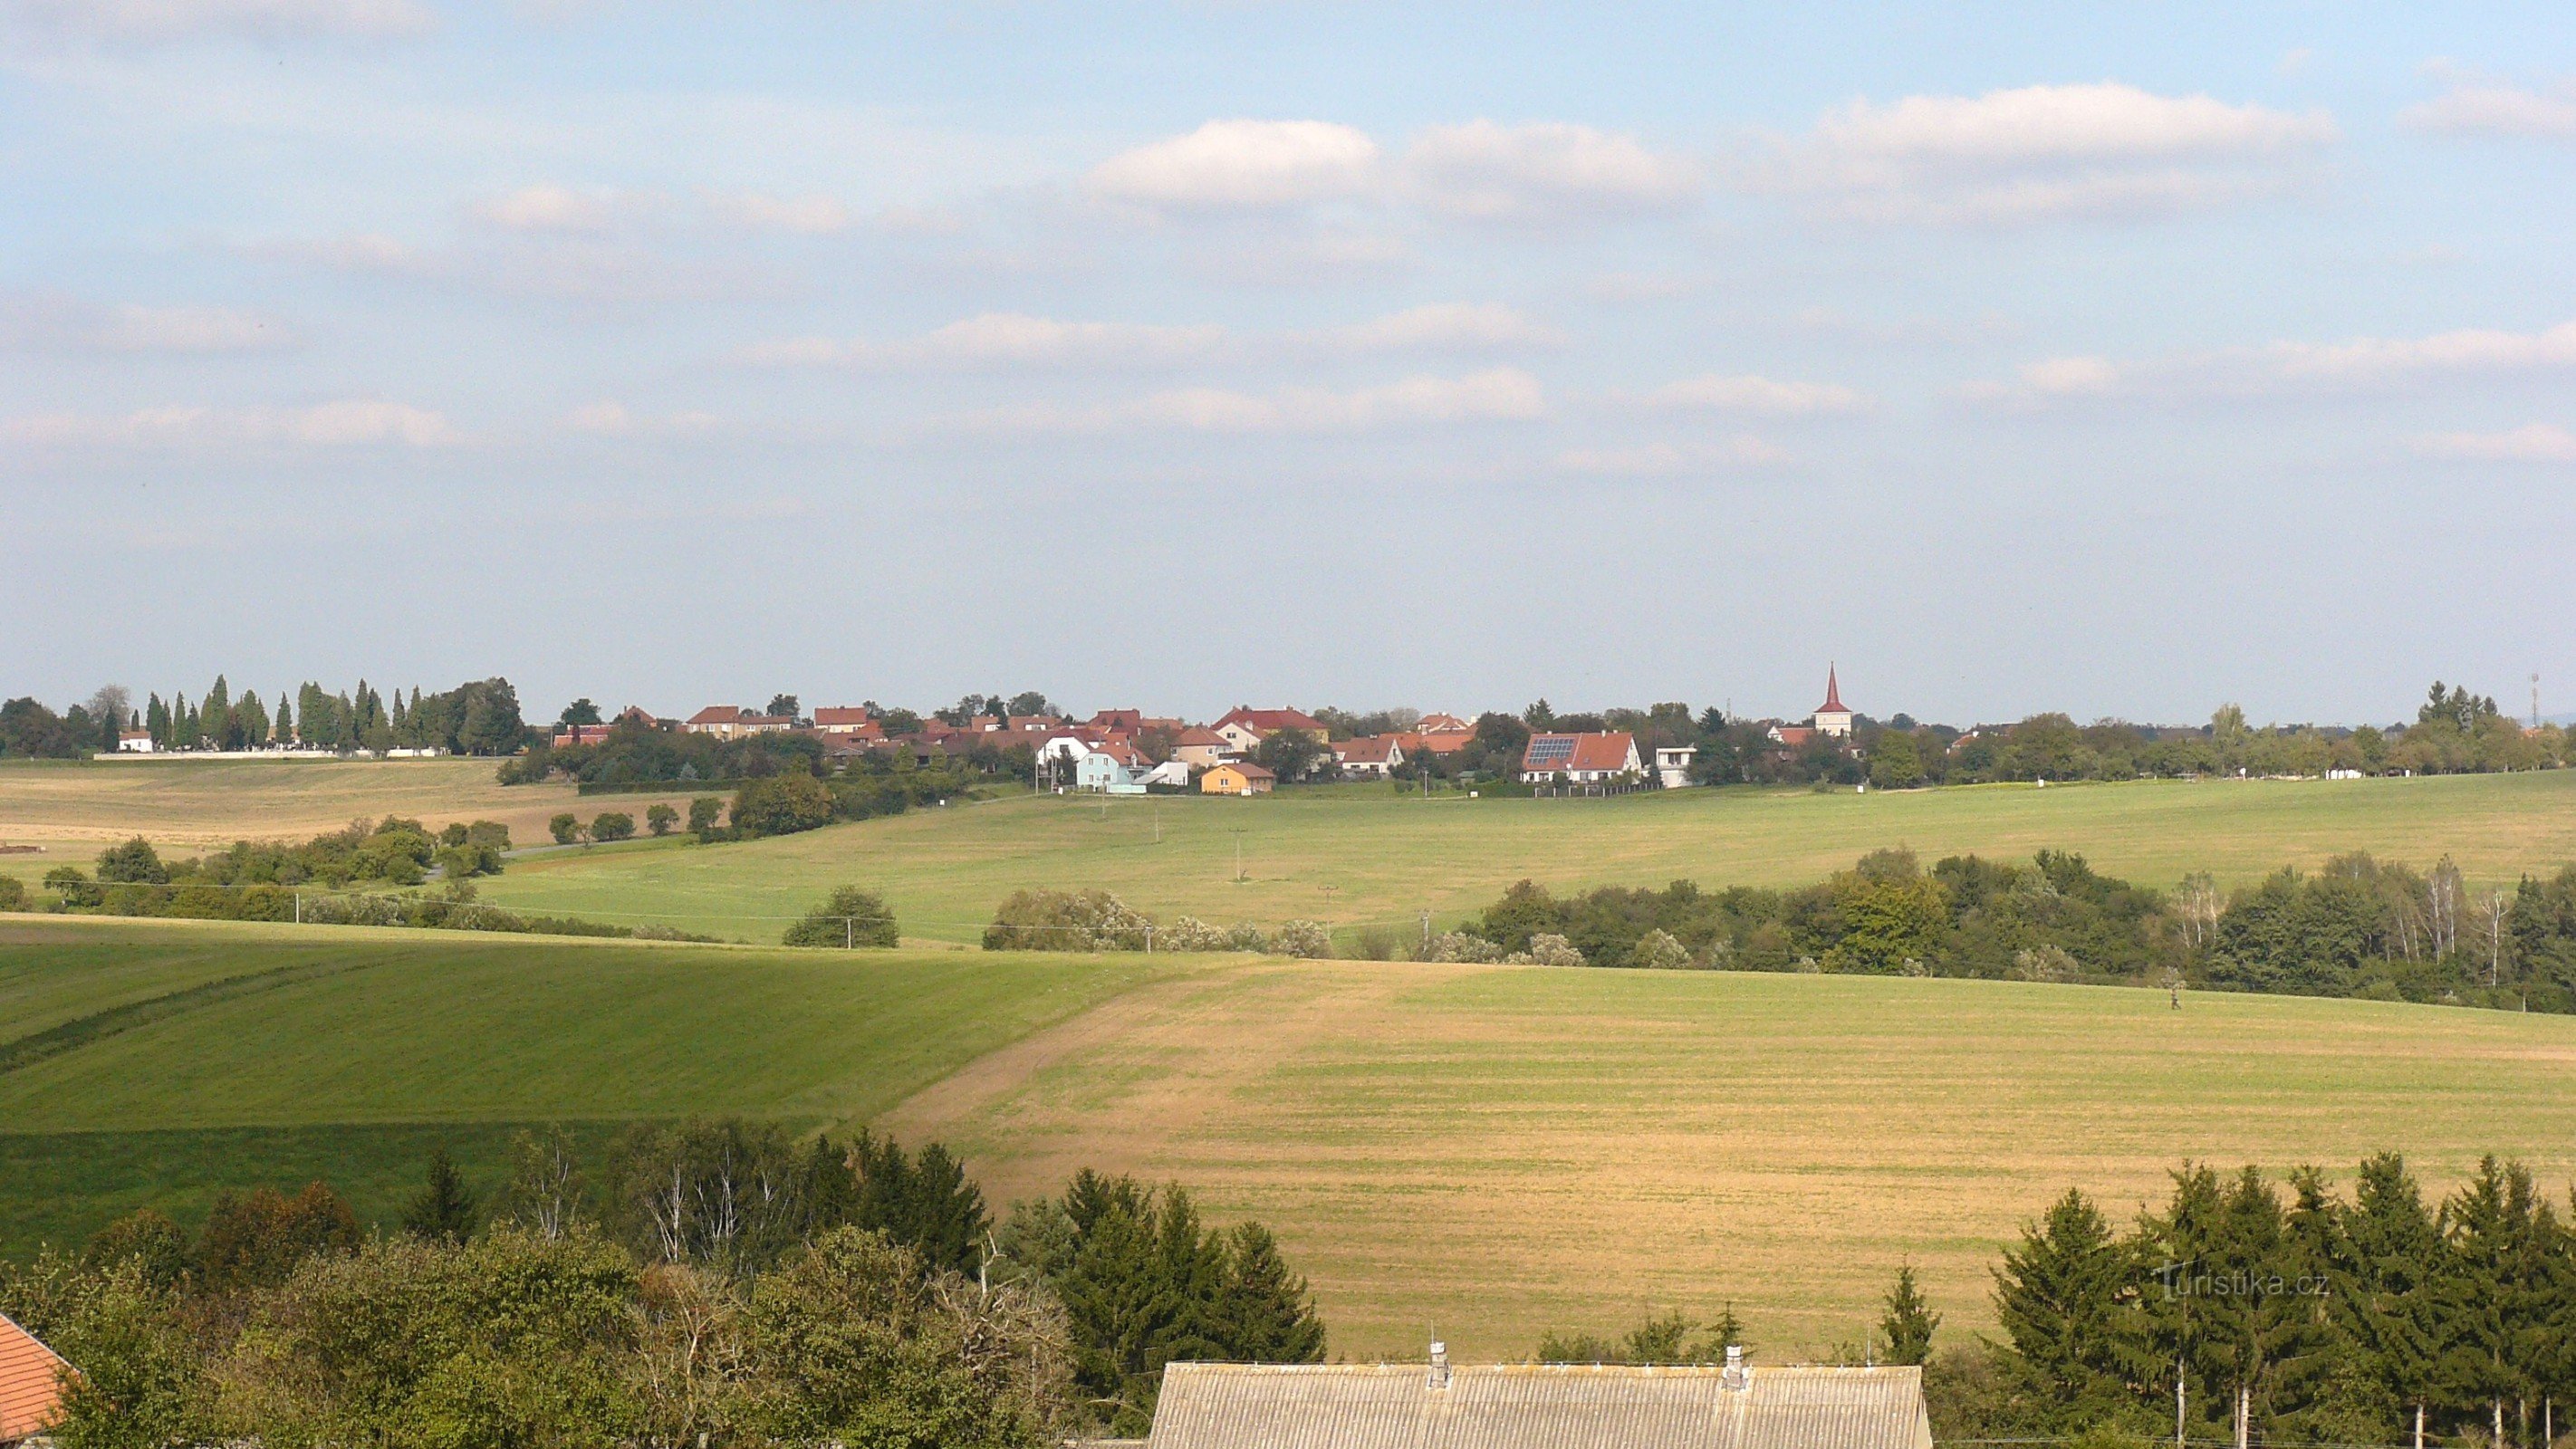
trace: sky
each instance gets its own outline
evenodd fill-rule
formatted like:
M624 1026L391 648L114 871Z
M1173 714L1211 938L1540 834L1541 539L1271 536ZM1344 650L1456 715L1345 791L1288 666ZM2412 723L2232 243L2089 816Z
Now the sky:
M0 0L0 691L66 704L106 681L146 691L513 679L533 717L576 695L682 715L710 702L942 703L975 690L1206 716L1238 703L1474 710L1685 702L1802 717L1834 663L1853 708L1970 724L2038 712L2188 723L2233 700L2259 722L2405 719L2434 677L2559 714L2576 690L2576 18L2560 5L1820 3L1792 6L793 0Z

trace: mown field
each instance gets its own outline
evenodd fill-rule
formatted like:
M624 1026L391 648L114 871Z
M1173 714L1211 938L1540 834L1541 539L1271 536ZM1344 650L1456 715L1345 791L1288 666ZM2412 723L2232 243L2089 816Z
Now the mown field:
M2447 852L2479 884L2576 861L2576 772L2352 781L2227 781L1984 787L1895 793L1693 790L1588 800L1401 798L1378 786L1252 799L1015 797L713 848L661 841L517 861L485 894L502 904L623 921L655 919L728 938L769 939L836 884L861 883L884 891L909 938L972 941L999 900L1018 887L1106 888L1167 919L1183 912L1221 924L1315 918L1342 928L1344 944L1364 925L1415 933L1424 910L1442 924L1480 908L1521 877L1566 889L1602 884L1806 885L1882 846L1910 846L1927 860L1965 851L2022 859L2042 848L2078 849L2109 873L2168 888L2191 870L2210 870L2228 885L2358 848L2427 867Z
M33 877L64 861L85 866L103 846L142 834L168 853L191 854L240 839L306 838L345 826L354 818L413 817L435 828L453 820L495 819L509 825L517 844L545 844L547 819L567 809L587 819L604 809L626 810L640 820L647 804L667 798L685 809L686 793L581 798L569 784L503 787L495 779L495 761L468 759L373 761L0 761L0 845L38 845L42 855L0 854L0 871Z
M2184 1158L2338 1169L2377 1148L2404 1149L2437 1184L2457 1178L2486 1150L2523 1155L2557 1194L2576 1170L2576 1019L2357 1002L2190 995L2177 1013L2160 993L2011 983L1270 960L996 955L933 949L863 957L748 949L20 918L0 929L0 1240L15 1252L151 1199L197 1208L215 1185L327 1175L385 1214L432 1142L447 1141L483 1179L513 1124L570 1118L595 1138L636 1117L732 1110L807 1126L864 1122L957 1145L996 1201L1046 1190L1084 1163L1190 1183L1215 1218L1263 1217L1315 1281L1340 1354L1416 1353L1432 1321L1468 1357L1521 1354L1548 1327L1618 1327L1648 1309L1738 1307L1758 1344L1782 1357L1854 1336L1896 1265L1912 1260L1957 1328L1979 1327L1994 1248L2066 1185L2085 1185L2123 1216L2162 1191L2164 1170Z

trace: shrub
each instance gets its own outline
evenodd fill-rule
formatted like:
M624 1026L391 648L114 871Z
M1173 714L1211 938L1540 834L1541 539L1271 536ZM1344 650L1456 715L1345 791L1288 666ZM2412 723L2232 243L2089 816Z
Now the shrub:
M669 835L680 817L678 811L669 804L658 802L648 806L645 817L647 828L652 836L661 837Z
M1650 969L1683 969L1693 964L1690 952L1679 940L1667 931L1655 928L1642 938L1631 954L1631 965Z
M853 885L836 889L827 901L785 931L783 945L809 947L894 947L899 937L895 917L879 895Z
M1436 935L1427 943L1420 956L1421 960L1438 963L1488 963L1498 961L1503 957L1500 948L1484 937L1463 932L1452 931Z
M1277 949L1288 956L1309 959L1330 959L1333 953L1329 931L1321 923L1310 920L1292 920L1283 925L1277 937Z
M692 799L688 810L687 827L689 831L704 838L716 830L724 809L724 800L715 796L700 796Z
M577 817L570 811L554 815L549 822L549 831L554 841L561 846L576 843L580 836L580 824Z
M1533 936L1528 956L1536 965L1578 967L1588 964L1581 952L1575 948L1567 937L1557 934L1544 933Z
M981 939L984 950L1056 950L1060 951L1141 950L1147 948L1154 925L1152 918L1133 910L1107 891L1069 892L1039 889L1017 891L1002 904Z
M620 841L632 838L636 832L635 821L630 814L623 812L603 812L594 819L591 828L592 838L604 842Z
M1168 950L1178 952L1213 952L1225 949L1226 933L1191 916L1180 916L1170 927L1158 933L1161 945Z
M44 887L60 896L63 905L72 908L94 908L103 902L103 892L85 873L76 867L65 865L50 869L43 878Z
M23 911L27 909L28 895L24 882L14 876L0 876L0 911Z
M165 884L169 879L168 872L147 840L139 836L101 852L97 864L97 879L102 883L135 884Z
M1384 961L1396 959L1399 948L1399 938L1395 932L1382 928L1373 927L1362 931L1358 937L1356 952L1357 959Z
M802 832L831 823L835 810L830 792L813 775L797 772L749 781L735 794L730 813L733 828L747 836L756 837Z

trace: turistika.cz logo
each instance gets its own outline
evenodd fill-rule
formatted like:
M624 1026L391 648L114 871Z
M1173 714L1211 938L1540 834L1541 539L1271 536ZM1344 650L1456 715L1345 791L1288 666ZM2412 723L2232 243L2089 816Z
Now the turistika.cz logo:
M2324 1274L2288 1276L2270 1272L2209 1268L2195 1273L2190 1271L2199 1259L2165 1264L2155 1270L2167 1302L2187 1298L2243 1298L2258 1299L2290 1296L2322 1297L2330 1292L2330 1282Z

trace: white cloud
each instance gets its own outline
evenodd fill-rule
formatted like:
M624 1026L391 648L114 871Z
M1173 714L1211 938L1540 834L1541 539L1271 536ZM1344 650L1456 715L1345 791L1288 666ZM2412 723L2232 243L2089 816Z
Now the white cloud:
M758 193L712 194L705 198L709 212L718 220L747 230L778 231L804 235L827 235L847 230L855 223L852 214L839 202L826 196L774 197Z
M95 335L96 345L107 350L129 352L214 353L258 350L286 345L294 339L288 327L271 317L235 308L207 306L148 307L130 305L117 308Z
M658 416L640 415L616 400L605 400L575 409L560 420L567 431L605 437L700 438L729 430L728 422L712 412L685 410Z
M1510 307L1497 304L1430 304L1356 323L1291 335L1291 344L1307 350L1339 355L1410 351L1472 351L1557 347L1566 341L1562 333L1535 322Z
M2487 135L2556 139L2576 138L2576 82L2560 81L2543 90L2472 76L2454 75L2451 89L2443 95L2400 111L2400 123L2414 129L2457 135Z
M2428 436L2417 441L2417 450L2431 456L2471 460L2564 463L2576 462L2576 434L2562 427L2537 423L2500 433L2455 432Z
M415 0L0 0L0 13L38 30L108 42L159 43L205 38L234 37L262 40L339 39L397 39L425 34L436 27L436 14Z
M1729 376L1708 374L1672 382L1645 395L1646 405L1663 409L1738 412L1787 416L1852 413L1865 407L1868 399L1846 386L1802 381L1781 381L1756 375Z
M144 409L117 416L50 414L0 421L0 440L54 448L133 446L184 450L249 445L274 445L328 448L374 445L436 447L462 442L462 434L440 413L407 405L367 399L348 399L302 407L233 409L180 405Z
M1695 169L1685 161L1652 152L1634 138L1565 122L1510 126L1480 119L1462 124L1427 128L1414 138L1405 157L1407 176L1428 206L1451 215L1483 220L1530 220L1665 209L1690 201L1698 191Z
M1563 336L1499 304L1431 304L1355 323L1286 334L1236 334L1217 324L1173 325L1070 321L1013 313L986 313L942 326L917 338L883 343L810 336L763 341L737 353L738 362L771 366L940 367L964 369L1160 367L1207 361L1251 362L1282 357L1351 357L1400 352L1476 352L1561 345Z
M478 205L475 213L485 221L510 230L538 232L597 231L609 223L613 198L603 193L578 191L550 183L529 186Z
M2061 357L2027 364L2013 383L1977 382L1962 391L1972 400L2022 409L2073 399L2126 396L2174 399L2363 391L2408 381L2484 377L2576 367L2576 320L2529 333L2492 329L2462 329L2415 338L2364 338L2333 344L2281 340L2261 347L2120 363L2094 356Z
M1460 377L1417 376L1379 387L1348 391L1295 387L1262 394L1209 387L1176 389L1104 407L1069 408L1053 405L999 409L951 419L949 427L972 431L1032 433L1096 433L1149 430L1225 433L1342 433L1410 426L1532 420L1546 415L1545 393L1536 379L1516 369L1496 369Z
M60 297L38 296L0 299L0 345L60 351L98 351L135 354L208 354L253 351L288 345L295 340L292 330L280 320L255 311L217 306L185 305L165 307L134 305L103 308Z
M1610 477L1658 477L1723 468L1732 469L1782 466L1795 460L1784 448L1752 435L1740 435L1717 445L1658 443L1623 448L1571 449L1557 455L1556 466L1567 472Z
M1363 132L1349 126L1319 121L1269 121L1239 119L1210 121L1193 132L1135 148L1099 164L1089 176L1094 191L1118 199L1174 208L1271 208L1348 197L1370 186L1379 156L1379 146Z
M740 353L740 360L756 364L892 367L925 365L970 368L1168 365L1211 356L1227 343L1226 330L1215 326L1180 326L1068 321L1014 313L986 313L945 325L915 339L884 344L807 336L757 344Z
M1913 96L1882 105L1859 99L1823 117L1809 138L1785 145L1745 177L1755 188L1812 195L1835 211L1866 220L2015 223L2081 216L2171 213L2281 192L2293 184L2316 151L2340 138L2334 120L2321 110L2292 114L2255 104L2230 105L2205 95L2163 97L2128 84L2106 83L2022 87L1978 96Z
M2576 320L2530 334L2491 329L2462 329L2414 339L2363 339L2332 345L2283 342L2273 344L2265 353L2287 378L2341 382L2366 382L2394 376L2456 372L2501 372L2576 365Z

